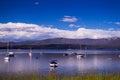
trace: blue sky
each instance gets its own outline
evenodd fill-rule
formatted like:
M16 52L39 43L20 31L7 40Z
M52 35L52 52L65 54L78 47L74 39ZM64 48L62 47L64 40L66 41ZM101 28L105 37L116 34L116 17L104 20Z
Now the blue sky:
M111 24L120 21L120 4L119 6L120 0L0 0L0 21L1 23L12 22L17 22L32 23L40 25L52 25L60 29L66 29L73 30L77 28L71 28L67 25L71 24L80 25L81 27L90 28L106 29L110 28L114 28L118 29L120 27L119 25ZM75 22L62 22L61 19L65 16L73 16L77 18L78 20ZM110 23L111 22L113 23Z
M2 24L6 24L10 22L15 23L19 23L34 24L49 27L56 28L60 30L64 30L75 31L79 29L79 28L92 29L113 30L120 30L120 0L0 0L0 23Z

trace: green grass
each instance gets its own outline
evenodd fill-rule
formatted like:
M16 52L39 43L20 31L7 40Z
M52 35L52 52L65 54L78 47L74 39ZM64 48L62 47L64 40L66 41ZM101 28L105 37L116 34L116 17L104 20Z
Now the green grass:
M8 74L5 73L0 75L0 80L120 80L120 75L119 74L113 75L115 74L88 74L80 76L76 75L77 76L71 76L63 75L61 76L55 73L42 74L30 73L26 74L24 73L12 74L10 73Z

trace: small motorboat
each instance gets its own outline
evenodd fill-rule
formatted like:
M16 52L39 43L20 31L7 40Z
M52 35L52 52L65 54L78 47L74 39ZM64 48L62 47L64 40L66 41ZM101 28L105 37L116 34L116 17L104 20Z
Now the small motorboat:
M14 57L14 53L13 52L9 52L8 55L10 57Z
M85 55L77 53L75 54L78 60L79 59L86 57L85 56Z
M82 55L78 54L80 55L76 55L77 59L80 59L84 56Z
M53 60L49 63L50 67L58 67L58 65L57 60Z

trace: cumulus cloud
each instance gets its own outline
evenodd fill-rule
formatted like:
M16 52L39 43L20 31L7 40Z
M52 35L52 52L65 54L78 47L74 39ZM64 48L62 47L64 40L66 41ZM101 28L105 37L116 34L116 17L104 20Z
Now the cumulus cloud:
M8 23L0 23L0 40L38 40L50 38L60 38L58 37L67 38L79 39L86 38L90 38L94 39L103 38L120 37L120 31L110 30L94 29L79 28L75 31L64 30L56 29L58 28L45 27L38 25L34 24L20 23L14 23L10 22Z
M77 22L78 20L76 17L72 16L64 16L64 19L63 17L61 21L66 22Z

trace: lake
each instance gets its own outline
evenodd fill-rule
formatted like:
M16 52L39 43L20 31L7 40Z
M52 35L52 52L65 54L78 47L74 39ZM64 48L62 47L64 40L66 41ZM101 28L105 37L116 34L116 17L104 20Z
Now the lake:
M29 50L24 50L18 49L16 50L12 50L15 54L15 56L10 58L10 61L8 62L5 61L4 58L6 54L6 50L0 50L0 73L8 72L15 73L21 72L26 73L32 72L33 71L37 73L47 73L53 71L53 72L69 74L80 73L78 74L95 73L115 73L120 72L120 51L118 50L32 50L32 56L28 56ZM58 67L54 68L49 66L49 62L52 60L57 60L58 64ZM76 55L73 53L86 54L86 57L78 57L78 55ZM70 55L65 56L64 53L70 53Z

